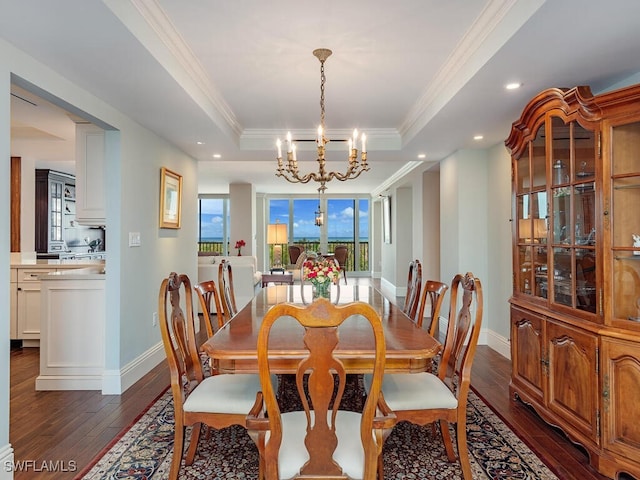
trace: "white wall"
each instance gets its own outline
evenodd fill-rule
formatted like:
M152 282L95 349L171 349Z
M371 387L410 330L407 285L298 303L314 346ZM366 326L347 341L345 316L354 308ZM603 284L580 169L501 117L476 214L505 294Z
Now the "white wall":
M230 238L229 255L236 255L235 245L237 241L244 240L246 244L242 249L242 255L256 255L256 201L255 186L247 183L235 183L229 185L230 205Z
M107 132L107 238L108 252L106 286L107 303L106 320L106 358L107 376L112 388L126 388L164 358L159 329L152 325L153 313L158 310L158 289L162 279L172 271L183 272L196 279L197 207L197 166L194 160L88 92L70 82L61 75L0 40L0 148L4 187L0 189L5 200L0 209L0 284L0 384L4 386L0 401L0 458L4 454L3 445L8 444L9 392L8 366L9 362L9 229L10 78L13 74L112 127L113 131ZM160 174L162 165L183 175L182 229L177 230L158 229ZM128 232L141 232L141 247L128 248Z
M487 343L505 356L510 356L509 346L510 328L509 305L508 301L512 293L512 270L511 195L511 159L506 147L501 143L488 150L488 181L487 186L488 192L488 233L487 256L489 263L486 282L490 287L485 293L485 326L488 331Z
M418 245L414 245L414 253L416 258L422 259L423 275L423 279L427 279L440 280L440 176L438 172L431 172L427 171L422 174L422 188L414 193L414 204L419 201L421 205L420 215L417 219L414 213L415 224L421 228L416 228L416 232L419 234ZM419 246L420 251L416 250Z
M4 208L0 208L0 369L0 393L0 410L0 479L4 480L13 477L3 467L5 462L13 460L13 455L9 440L9 401L10 397L9 362L10 345L9 330L9 314L10 232L10 177L10 77L0 65L0 69L3 73L0 77L0 92L7 92L0 96L0 158L5 160L0 162L0 177L2 184L0 191L0 205L4 205ZM2 57L2 46L0 42L0 60Z

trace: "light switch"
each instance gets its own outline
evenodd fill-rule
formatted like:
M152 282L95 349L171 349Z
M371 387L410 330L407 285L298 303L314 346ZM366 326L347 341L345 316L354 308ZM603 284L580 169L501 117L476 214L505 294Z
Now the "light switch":
M129 247L139 247L141 244L141 239L140 232L129 232Z

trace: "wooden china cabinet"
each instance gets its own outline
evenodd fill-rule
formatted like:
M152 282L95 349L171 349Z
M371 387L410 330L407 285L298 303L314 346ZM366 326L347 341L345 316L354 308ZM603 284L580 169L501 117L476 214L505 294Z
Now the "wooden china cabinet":
M511 395L534 407L548 423L560 427L570 438L588 450L592 466L608 477L615 478L623 472L640 479L640 285L640 84L596 96L586 87L544 90L529 102L505 143L512 155L513 262L513 295L511 299L511 350L512 360Z

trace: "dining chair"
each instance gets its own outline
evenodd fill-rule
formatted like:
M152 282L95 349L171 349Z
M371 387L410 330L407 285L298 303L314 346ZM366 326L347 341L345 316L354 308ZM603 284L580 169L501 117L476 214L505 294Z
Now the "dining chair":
M196 292L203 315L207 334L207 338L209 338L220 328L227 322L224 313L220 300L218 288L214 280L197 283L194 288ZM215 307L216 325L214 328L213 316L214 309L211 307Z
M288 264L288 268L293 268L293 267L296 263L300 254L304 251L304 247L301 245L293 244L288 246L289 260Z
M195 456L203 423L213 428L219 429L234 425L245 425L246 416L254 404L256 394L261 388L259 376L255 374L222 374L205 377L199 358L199 353L196 345L191 283L187 275L173 272L162 281L159 292L158 305L161 335L170 372L175 421L173 453L169 479L177 479L184 454L184 439L187 426L193 426L185 459L185 465L192 465Z
M421 262L417 259L411 262L410 261L407 283L407 288L403 310L406 315L413 319L416 317L421 292L422 282L422 269Z
M348 247L345 245L339 245L334 248L334 258L338 263L342 271L344 277L345 285L347 284L346 270L346 266L348 255Z
M442 282L433 280L426 280L423 286L418 310L416 315L414 321L419 327L423 327L424 321L424 315L427 305L430 305L430 312L429 323L426 327L431 336L435 336L437 332L441 307L444 299L444 295L448 289L448 285Z
M400 373L386 374L383 379L382 390L387 404L397 416L398 422L405 421L425 426L438 420L448 460L453 463L456 459L447 423L456 423L456 439L459 459L464 479L471 480L472 476L467 444L466 427L466 412L467 398L470 386L470 375L481 327L483 311L483 302L481 282L470 273L463 275L459 274L454 277L450 291L450 310L445 343L437 374L426 372L406 374ZM365 375L364 382L366 386L372 382L370 375Z
M263 318L258 338L258 361L262 390L256 397L256 403L247 417L247 430L257 446L266 480L287 479L357 479L374 480L384 441L396 422L395 415L386 407L380 391L385 359L385 340L380 317L371 306L361 301L337 306L324 299L319 299L306 307L285 303L274 305ZM366 331L371 330L375 345L375 358L371 384L362 413L339 409L345 390L346 372L342 363L334 356L340 328L344 321L354 321L350 316L365 321ZM281 413L270 378L269 340L271 335L278 336L273 325L281 319L287 322L296 319L304 329L300 329L308 355L299 361L295 375L297 390L303 410Z
M236 306L235 296L233 284L233 280L232 267L230 262L226 260L222 260L219 265L218 270L218 286L223 310L226 322L236 315L238 310Z

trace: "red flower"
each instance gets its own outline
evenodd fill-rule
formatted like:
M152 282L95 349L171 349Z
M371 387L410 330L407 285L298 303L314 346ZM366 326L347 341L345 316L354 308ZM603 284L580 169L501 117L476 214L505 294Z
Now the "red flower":
M243 240L238 240L235 245L235 248L238 249L246 245L245 241Z

